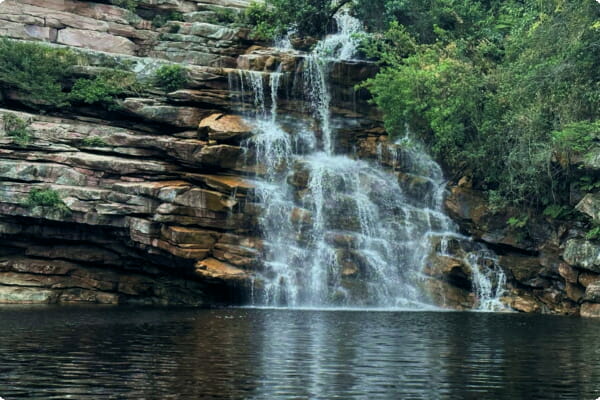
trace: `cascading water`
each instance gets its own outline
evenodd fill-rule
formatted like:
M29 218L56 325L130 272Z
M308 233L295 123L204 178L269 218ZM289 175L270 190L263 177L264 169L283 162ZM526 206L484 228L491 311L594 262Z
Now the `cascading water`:
M354 35L362 27L356 19L342 12L336 18L340 32L321 41L311 54L305 55L302 82L307 103L311 105L310 118L284 118L277 113L279 88L283 74L241 71L236 79L242 98L249 93L253 103L252 111L245 115L255 127L256 134L244 145L260 167L255 184L257 201L264 206L259 221L265 245L264 267L259 274L252 300L254 305L301 307L361 306L395 308L426 308L432 306L425 290L422 271L436 241L439 245L438 254L446 253L449 239L468 240L458 234L454 224L443 212L443 196L445 184L440 167L419 148L400 151L398 145L380 149L395 161L402 160L402 174L423 181L422 190L410 190L399 183L394 166L390 168L335 153L335 136L329 106L331 100L327 82L329 64L333 61L348 60L354 55L356 46ZM494 265L493 253L476 248L465 255L463 262L471 268L480 309L498 308L503 276L498 268L481 269L482 260Z

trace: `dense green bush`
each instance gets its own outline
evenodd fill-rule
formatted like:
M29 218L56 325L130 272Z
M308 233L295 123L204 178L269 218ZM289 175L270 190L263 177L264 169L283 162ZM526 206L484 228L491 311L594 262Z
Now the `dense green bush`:
M561 161L562 155L586 151L597 140L600 115L600 24L600 4L594 1L568 2L557 0L542 2L533 0L496 2L492 1L432 0L426 2L391 0L382 2L386 18L395 20L386 34L375 34L364 46L366 54L378 59L383 68L380 74L366 83L373 95L374 102L383 110L387 129L393 134L404 135L407 127L415 137L426 143L448 170L456 175L469 174L478 187L489 191L494 202L542 206L565 203L568 199L568 187L574 177Z
M53 209L62 213L69 213L70 211L66 204L62 200L58 192L52 189L47 189L33 188L29 193L26 203L27 206L32 208L37 207L47 207Z
M3 122L5 131L8 136L12 137L16 144L23 146L27 144L31 141L31 133L29 127L29 123L13 114L3 114Z
M73 102L79 102L89 104L96 104L111 110L116 108L116 102L119 97L131 92L138 92L142 90L142 86L137 80L135 74L126 71L114 70L110 70L101 73L97 76L91 79L85 78L78 79L73 86L69 94L68 99Z
M26 43L4 39L0 39L0 88L16 89L25 95L27 103L35 108L41 105L62 106L67 105L67 94L64 90L64 84L71 71L71 67L79 62L78 57L71 51L34 43Z
M343 5L350 1L344 0L338 2L330 0L265 0L265 2L254 2L246 9L244 19L246 23L254 27L253 32L257 38L267 40L283 35L292 30L300 36L322 36L331 28L333 14Z
M82 140L82 145L89 147L103 147L108 146L108 145L105 140L101 137L95 136L90 136L92 137L87 137Z
M183 88L187 84L188 80L187 72L182 66L174 64L175 65L166 65L159 67L155 73L154 80L156 85L165 89L169 91L174 91Z

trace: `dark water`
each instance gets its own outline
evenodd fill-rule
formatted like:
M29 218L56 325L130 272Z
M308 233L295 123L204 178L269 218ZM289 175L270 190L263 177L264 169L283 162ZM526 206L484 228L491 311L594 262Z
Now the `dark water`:
M511 314L252 310L207 310L33 307L0 308L0 397L7 399L399 399L596 399L600 394L600 321L582 319Z

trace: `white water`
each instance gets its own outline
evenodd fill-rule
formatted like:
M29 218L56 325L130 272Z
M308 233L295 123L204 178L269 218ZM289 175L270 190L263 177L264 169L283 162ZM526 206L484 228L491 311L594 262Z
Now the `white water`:
M265 170L256 181L256 196L263 209L260 219L260 227L265 243L264 267L253 290L253 306L325 307L365 307L431 309L431 303L424 288L427 279L421 274L435 243L439 243L438 253L446 254L449 240L467 241L443 212L444 179L440 167L418 147L403 152L398 145L379 148L382 159L385 154L400 166L386 167L335 153L335 134L332 124L329 106L331 99L327 83L330 61L352 59L356 48L354 34L360 31L360 22L345 13L340 13L337 18L340 33L325 38L305 60L302 82L307 103L313 104L308 116L299 120L283 119L277 114L279 88L283 74L241 71L237 78L238 90L252 98L252 108L245 115L256 126L256 133L245 145ZM472 269L473 285L478 298L478 308L490 310L498 308L504 278L491 253L481 248L464 254L462 261ZM400 184L394 168L420 183L419 189ZM482 260L493 267L484 269Z

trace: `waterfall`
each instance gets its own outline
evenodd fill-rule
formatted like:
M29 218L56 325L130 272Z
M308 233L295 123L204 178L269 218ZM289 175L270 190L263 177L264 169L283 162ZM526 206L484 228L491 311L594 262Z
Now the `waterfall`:
M422 272L435 243L439 243L438 254L447 255L449 240L469 241L458 233L454 224L443 212L444 181L441 169L419 146L388 145L379 149L380 163L359 160L335 152L335 130L332 123L328 77L331 61L350 60L357 49L354 34L361 30L360 22L342 11L336 17L339 33L329 36L319 43L311 54L305 55L301 86L310 110L302 119L278 114L279 92L283 74L279 71L270 74L253 71L240 71L236 81L243 100L248 93L252 106L245 109L245 117L255 128L255 134L243 144L257 168L255 197L262 209L259 219L260 232L264 240L264 265L258 272L252 293L254 305L300 307L338 307L432 308L431 301L423 288L426 278ZM463 255L463 262L471 268L480 309L498 308L503 276L499 268L488 268L484 273L481 260L495 265L493 254L472 243L472 249ZM399 171L420 183L419 189L401 184L398 176ZM392 167L384 165L383 158L391 159Z

